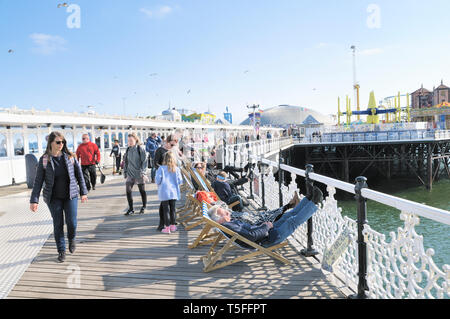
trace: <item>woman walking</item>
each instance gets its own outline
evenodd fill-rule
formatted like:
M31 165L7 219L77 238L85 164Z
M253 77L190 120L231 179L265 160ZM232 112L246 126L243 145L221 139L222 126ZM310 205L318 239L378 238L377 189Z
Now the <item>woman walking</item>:
M177 229L175 225L175 210L176 200L180 200L180 186L183 182L181 172L176 163L176 158L172 152L167 152L164 156L163 165L159 167L156 173L155 181L158 186L158 197L161 202L162 216L158 230L164 233L168 233L175 232Z
M75 238L76 234L77 220L78 197L81 193L81 203L87 202L87 190L81 167L74 154L68 150L64 136L58 132L52 132L49 136L46 150L43 156L40 158L30 200L30 210L35 213L38 208L39 199L43 184L45 182L43 193L44 202L48 205L53 220L54 236L57 247L59 262L64 262L66 248L64 234L64 217L66 222L68 235L70 253L74 253L76 246Z
M144 214L147 202L147 195L145 189L145 182L149 181L146 175L147 165L147 158L145 150L140 144L140 141L138 137L135 133L130 133L128 136L128 147L124 156L124 166L123 173L126 180L126 193L129 207L125 215L128 216L134 214L132 191L133 186L137 183L142 200L142 205L139 214Z

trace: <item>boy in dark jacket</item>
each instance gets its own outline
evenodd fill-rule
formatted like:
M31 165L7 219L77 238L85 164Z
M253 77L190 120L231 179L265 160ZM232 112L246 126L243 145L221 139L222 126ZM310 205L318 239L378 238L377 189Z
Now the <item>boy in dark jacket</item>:
M243 208L242 197L237 194L233 192L230 185L226 179L226 173L222 171L216 176L216 180L212 183L212 187L222 201L229 205L239 200L240 204L233 207L233 211L241 211Z

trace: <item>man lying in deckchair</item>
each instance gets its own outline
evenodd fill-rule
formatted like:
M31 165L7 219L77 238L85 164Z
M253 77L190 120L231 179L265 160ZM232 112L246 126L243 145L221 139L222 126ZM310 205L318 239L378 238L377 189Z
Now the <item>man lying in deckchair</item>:
M231 220L238 220L242 222L252 224L250 225L255 225L270 221L271 222L277 221L288 210L293 208L299 204L300 198L297 192L295 192L294 196L288 204L274 210L264 211L230 211L231 216ZM198 191L195 196L200 202L204 201L211 205L217 206L221 208L226 210L228 208L227 204L219 199L212 192Z
M264 247L270 247L281 243L289 237L299 226L310 218L318 209L317 204L322 202L323 196L320 190L316 187L314 187L313 195L302 199L299 204L292 209L284 213L281 218L273 223L269 221L256 225L252 225L248 223L237 220L232 220L230 211L216 206L211 209L207 212L212 220L228 228L246 238ZM243 246L248 246L244 244Z

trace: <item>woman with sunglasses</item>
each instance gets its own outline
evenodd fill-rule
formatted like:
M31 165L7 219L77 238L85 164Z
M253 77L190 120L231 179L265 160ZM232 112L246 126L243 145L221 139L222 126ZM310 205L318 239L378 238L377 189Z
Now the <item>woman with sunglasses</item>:
M68 150L64 136L58 132L52 132L49 136L46 150L39 162L30 201L30 210L35 213L38 208L39 199L42 188L44 201L48 206L53 220L54 236L58 252L58 262L64 262L66 248L64 234L64 218L66 222L68 235L70 253L74 253L76 246L75 238L76 234L77 220L78 196L81 195L81 203L87 202L87 190L81 167L74 154Z

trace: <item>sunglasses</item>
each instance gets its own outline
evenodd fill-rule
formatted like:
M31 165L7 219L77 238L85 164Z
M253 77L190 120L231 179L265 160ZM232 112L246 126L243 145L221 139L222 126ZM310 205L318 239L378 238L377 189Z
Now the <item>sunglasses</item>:
M56 141L54 142L58 145L65 144L65 141Z

